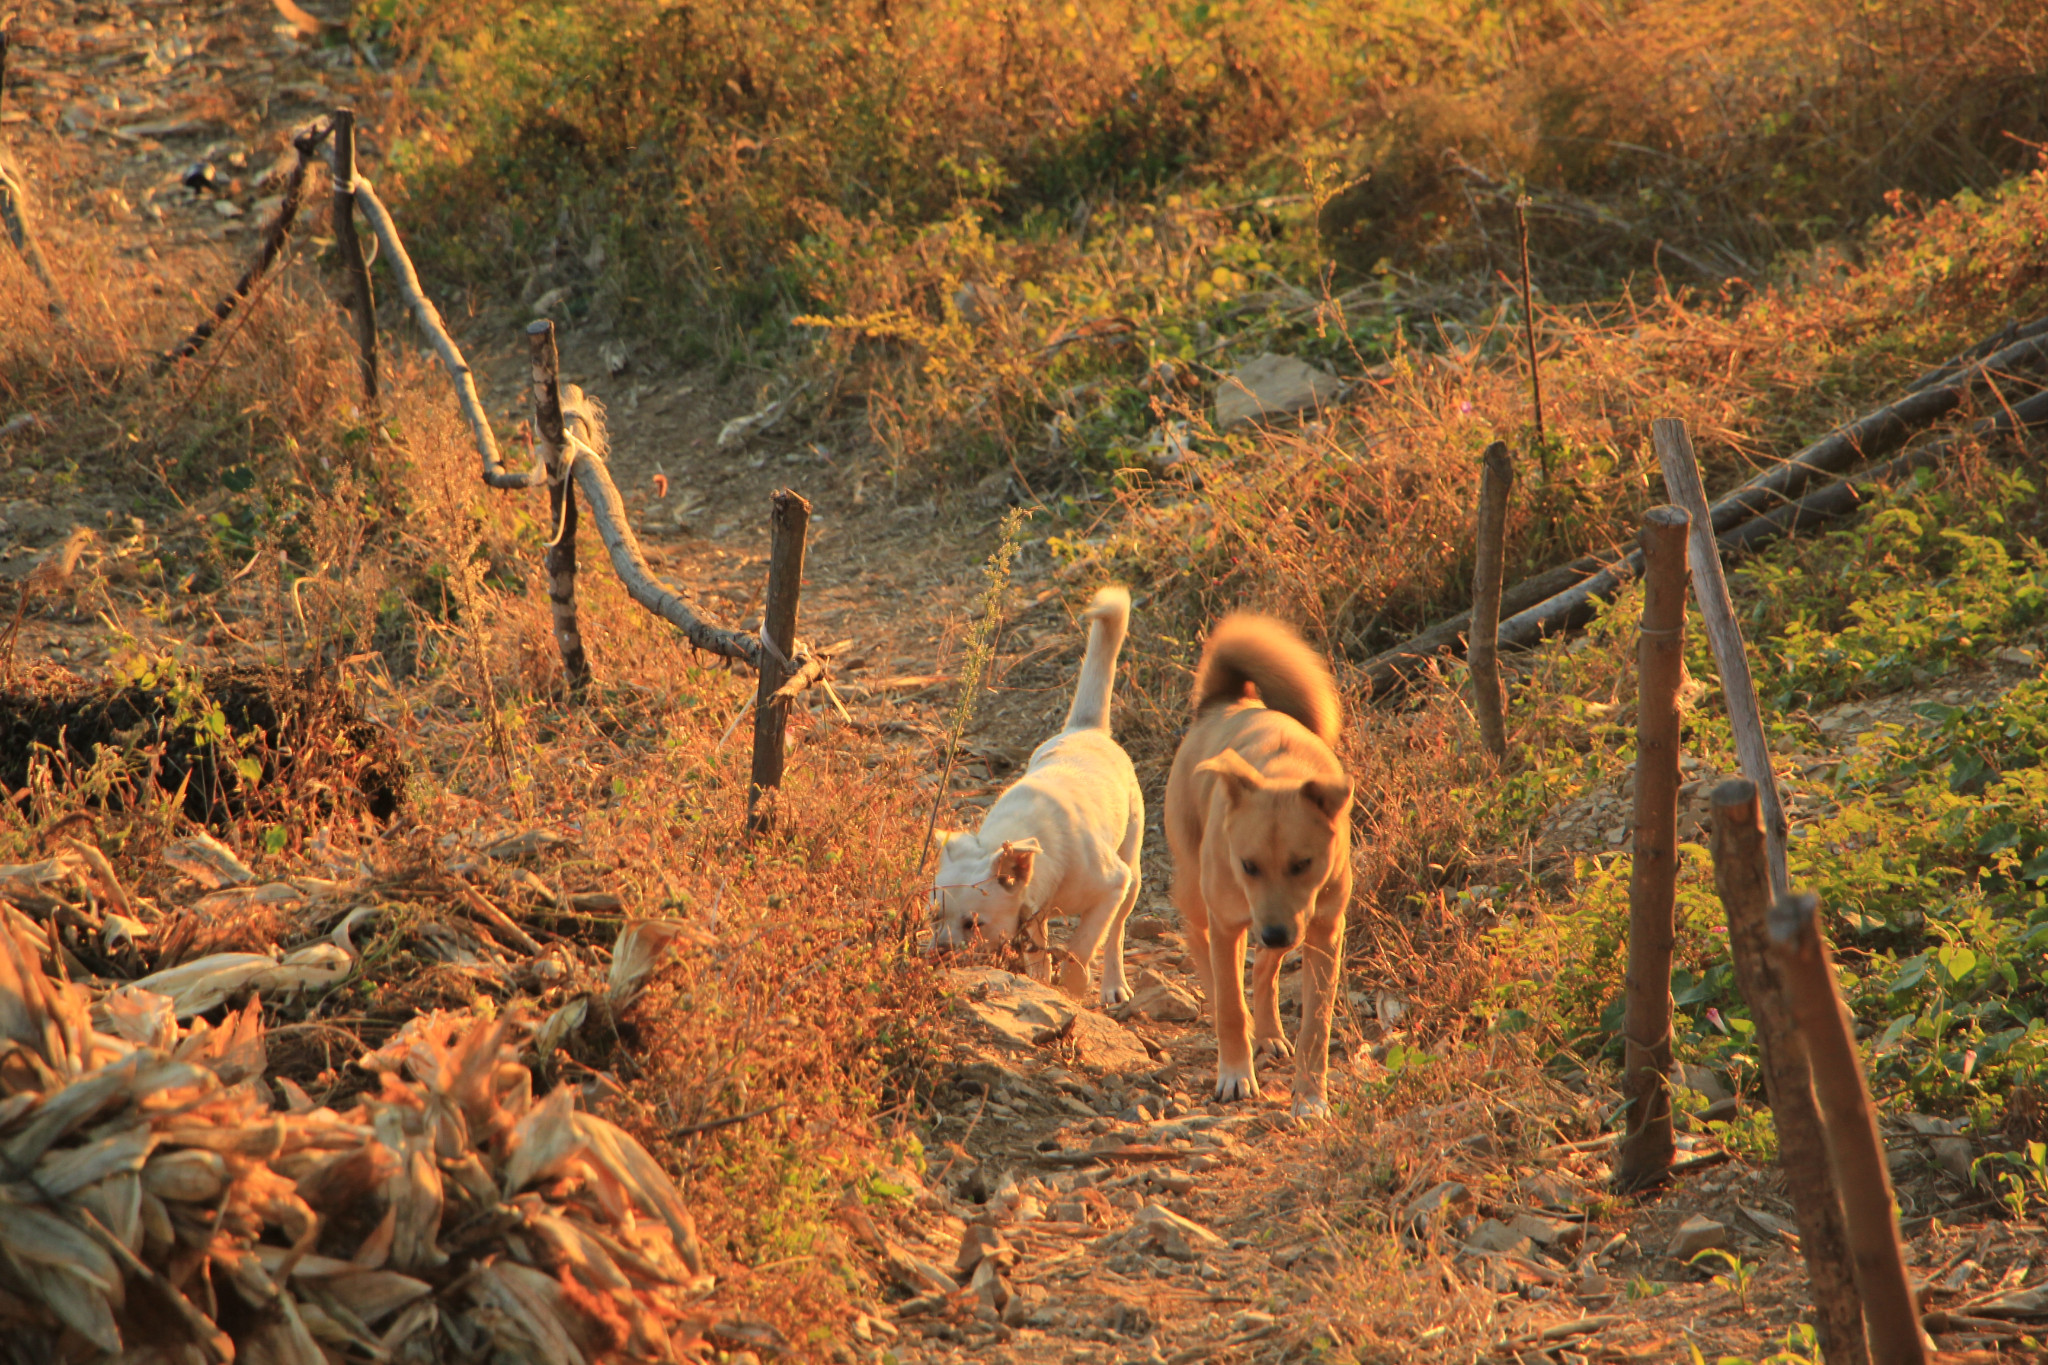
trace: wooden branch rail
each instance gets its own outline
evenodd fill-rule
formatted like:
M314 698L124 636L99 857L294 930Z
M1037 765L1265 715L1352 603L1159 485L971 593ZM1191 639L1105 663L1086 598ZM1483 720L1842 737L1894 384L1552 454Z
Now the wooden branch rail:
M1768 737L1764 729L1745 646L1735 615L1715 538L1709 526L1703 488L1687 429L1681 421L1658 419L1652 422L1652 441L1673 503L1686 508L1692 517L1688 549L1693 589L1719 673L1738 758L1746 776L1757 787L1767 844L1774 900L1787 891L1786 843L1789 827L1777 786Z
M296 131L291 138L296 159L287 177L280 204L264 229L258 256L236 283L214 306L208 318L199 323L179 345L164 354L156 365L159 372L170 365L195 355L213 336L276 261L287 241L301 209L305 178L317 148L332 134L332 117L320 119Z
M67 309L35 233L26 187L19 175L4 159L0 159L0 219L15 249L44 288L47 298L47 307L53 319L63 323L68 317ZM4 96L6 62L11 41L11 33L0 29L0 96Z
M1831 957L1816 924L1817 898L1809 892L1778 900L1769 913L1767 926L1769 958L1787 992L1807 1054L1814 1093L1824 1120L1824 1138L1835 1187L1839 1194L1872 1361L1877 1365L1923 1365L1928 1360L1913 1291L1908 1282L1893 1207L1893 1191L1877 1120L1854 1041L1853 1024L1839 994Z
M340 108L332 113L330 150L333 184L332 223L335 245L348 286L347 306L357 343L359 371L366 400L374 405L379 391L379 366L373 288L354 224L356 177L354 111Z
M1619 1147L1614 1183L1623 1191L1642 1190L1667 1179L1675 1150L1668 1079L1672 1067L1670 982L1674 936L1680 724L1678 697L1683 671L1688 515L1681 507L1659 506L1646 511L1640 537L1648 568L1638 654L1638 754L1635 767L1634 827L1624 1025L1624 1092L1628 1098L1625 1134Z
M1497 760L1506 756L1504 712L1505 700L1497 664L1498 634L1507 505L1515 474L1506 443L1496 441L1483 452L1476 531L1474 628L1467 662L1474 689L1474 709L1483 744Z
M448 372L482 462L484 483L495 488L521 488L534 486L546 478L543 466L514 473L504 468L494 436L477 392L471 369L447 331L439 311L426 296L389 213L368 181L357 175L354 188L356 203L378 240L381 253L396 279L414 319Z
M1919 376L1904 398L1829 433L1780 464L1735 488L1711 506L1708 520L1714 531L1751 549L1796 528L1782 521L1752 528L1748 524L1793 502L1818 479L1895 450L1914 434L1954 410L1980 388L2003 377L2048 369L2048 317L1986 339L1971 351ZM1642 570L1641 555L1617 550L1582 557L1526 579L1504 590L1501 610L1512 615L1501 624L1500 649L1528 648L1549 634L1579 626L1592 616L1596 601L1605 600ZM1442 652L1461 653L1472 616L1469 611L1455 615L1366 660L1359 669L1377 699L1395 695ZM1831 499L1846 497L1831 486L1821 493Z
M1766 921L1773 898L1755 785L1738 778L1718 785L1711 794L1712 821L1711 846L1715 884L1726 913L1730 949L1738 988L1750 1007L1788 1195L1793 1204L1816 1310L1816 1326L1828 1365L1869 1365L1870 1359L1855 1285L1843 1208L1829 1161L1805 1049L1801 1044L1785 982L1769 958Z

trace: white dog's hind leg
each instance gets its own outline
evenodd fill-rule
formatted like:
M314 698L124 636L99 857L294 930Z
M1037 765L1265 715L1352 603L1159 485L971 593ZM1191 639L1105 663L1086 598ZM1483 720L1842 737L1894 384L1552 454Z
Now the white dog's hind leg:
M1127 923L1137 903L1140 886L1140 874L1133 864L1126 891L1116 911L1104 944L1101 986L1101 999L1105 1006L1122 1004L1134 996L1126 972L1124 952Z
M1130 995L1123 979L1121 957L1121 933L1123 920L1135 898L1137 873L1125 867L1120 876L1108 884L1081 918L1067 944L1068 956L1062 967L1062 989L1075 998L1084 998L1087 992L1089 968L1107 938L1109 943L1103 980L1102 999L1104 1004L1118 1004ZM1122 992L1111 996L1113 986Z

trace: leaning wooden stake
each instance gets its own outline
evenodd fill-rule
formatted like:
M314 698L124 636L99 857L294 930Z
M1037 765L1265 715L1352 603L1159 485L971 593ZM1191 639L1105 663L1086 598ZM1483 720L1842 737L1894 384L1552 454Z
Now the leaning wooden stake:
M249 294L281 254L301 208L304 180L312 157L321 142L331 134L332 118L317 121L295 132L292 143L296 156L277 210L265 227L257 257L228 293L217 302L206 319L199 323L178 346L162 355L158 368L195 356Z
M1505 442L1495 441L1483 453L1477 520L1474 603L1467 663L1474 687L1474 708L1483 744L1497 758L1505 757L1504 696L1497 665L1497 640L1503 575L1506 511L1515 473Z
M569 467L575 459L565 432L559 390L559 359L554 327L551 320L537 320L528 326L531 355L535 434L546 472L550 501L549 534L544 559L554 632L571 692L580 694L592 677L580 634L576 596L576 541L578 510Z
M1546 437L1540 377L1540 368L1534 329L1533 304L1526 214L1527 196L1516 200L1515 209L1519 243L1520 281L1524 316L1525 342L1529 366L1534 438L1545 479L1550 477L1550 453Z
M1780 1164L1799 1227L1799 1245L1807 1267L1816 1310L1816 1326L1829 1365L1870 1365L1844 1219L1813 1094L1807 1054L1801 1043L1784 982L1769 959L1766 921L1772 901L1765 845L1754 784L1738 778L1718 785L1712 793L1712 853L1716 887L1725 909L1736 980L1756 1026L1762 1069L1778 1143Z
M792 490L784 489L775 492L771 515L771 546L766 600L764 608L749 794L748 832L763 833L773 827L773 810L762 801L766 793L780 787L785 765L787 716L791 699L780 694L783 684L797 672L795 634L810 504Z
M1877 1121L1855 1045L1852 1022L1838 992L1830 955L1816 924L1817 896L1801 893L1778 901L1768 914L1769 956L1788 994L1808 1056L1814 1093L1825 1120L1825 1143L1853 1255L1853 1272L1875 1365L1925 1365L1927 1355L1899 1241L1889 1172Z
M1641 619L1638 664L1638 754L1635 770L1635 824L1631 882L1624 1035L1624 1091L1628 1099L1626 1130L1619 1150L1614 1182L1623 1191L1641 1190L1665 1180L1675 1151L1668 1081L1672 1065L1670 980L1673 948L1677 834L1676 825L1680 725L1678 695L1682 677L1686 586L1685 553L1689 516L1681 507L1659 506L1646 511L1640 537L1646 561L1646 595Z
M1768 850L1772 902L1786 895L1788 888L1786 853L1788 823L1780 797L1745 647L1728 591L1702 482L1685 423L1668 418L1652 422L1652 441L1672 502L1686 509L1692 518L1689 554L1695 596L1718 669L1738 757L1744 774L1756 785Z
M375 402L379 387L376 326L371 282L354 223L356 170L353 110L341 108L332 114L333 228L335 244L347 282L347 305L357 342L359 369L366 399Z

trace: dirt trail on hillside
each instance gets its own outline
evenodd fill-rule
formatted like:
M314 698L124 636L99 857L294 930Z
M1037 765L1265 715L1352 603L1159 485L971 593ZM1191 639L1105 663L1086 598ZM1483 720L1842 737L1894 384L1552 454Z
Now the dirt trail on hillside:
M1207 1025L1188 1016L1197 987L1170 911L1157 805L1163 772L1143 773L1153 813L1129 962L1144 1007L1116 1019L982 964L962 964L924 1140L930 1159L845 1216L867 1255L877 1294L831 1348L838 1358L904 1362L1264 1362L1341 1356L1375 1331L1421 1350L1472 1360L1478 1341L1520 1361L1677 1360L1691 1337L1711 1353L1778 1342L1804 1302L1804 1275L1772 1219L1790 1216L1772 1172L1704 1160L1670 1196L1627 1206L1604 1197L1607 1094L1588 1082L1530 1090L1525 1078L1482 1077L1452 1100L1386 1118L1361 1141L1358 1126L1304 1127L1288 1118L1288 1068L1267 1066L1262 1100L1226 1107L1209 1101L1215 1057ZM726 625L758 624L769 494L787 485L815 509L799 633L814 642L855 641L837 684L859 725L824 730L836 746L907 746L940 764L960 627L977 593L1002 506L972 494L904 502L890 497L860 430L792 421L722 450L719 431L778 395L771 376L677 370L637 338L565 323L563 372L609 410L615 476L650 559ZM103 214L125 237L117 268L209 301L253 250L259 199L252 186L293 125L346 98L356 70L349 48L296 38L271 5L249 1L208 10L146 1L124 8L36 2L23 9L2 137L29 145L69 207ZM1069 609L1083 595L1034 547L1020 558L994 671L954 783L949 818L972 820L1064 713L1082 643ZM1332 1055L1338 1103L1368 1105L1400 1053L1407 1002L1352 979ZM1743 1308L1700 1277L1633 1302L1631 1278L1672 1275L1671 1236L1691 1217L1711 1216L1758 1274ZM525 415L524 309L497 309L459 321L492 413L514 423ZM10 504L0 574L27 573L77 526L110 524L115 502L85 487L65 503ZM1983 1277L2025 1254L1998 1225L1966 1233L1932 1224L1913 1246L1916 1265ZM89 674L106 655L102 627L41 617L25 622L16 648ZM1613 810L1561 813L1557 847L1610 846ZM182 176L202 164L243 187L187 191ZM231 653L236 643L189 623L187 641ZM386 309L392 344L415 345L411 326ZM596 654L597 679L630 673L630 662ZM363 160L374 177L383 148L367 127ZM585 573L608 573L587 530ZM1289 969L1282 997L1293 1014L1299 976Z

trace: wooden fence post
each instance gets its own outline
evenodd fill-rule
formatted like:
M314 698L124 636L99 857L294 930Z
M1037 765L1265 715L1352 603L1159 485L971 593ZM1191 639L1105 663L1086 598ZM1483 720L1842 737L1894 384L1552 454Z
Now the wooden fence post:
M1480 490L1477 514L1474 602L1468 647L1468 668L1473 684L1475 714L1484 746L1498 759L1505 757L1504 698L1498 670L1497 645L1503 574L1506 511L1515 473L1506 443L1497 441L1489 445L1482 456Z
M1927 1357L1914 1296L1908 1282L1893 1209L1893 1191L1878 1124L1855 1045L1852 1022L1840 998L1831 959L1816 922L1817 896L1803 892L1781 900L1769 911L1767 929L1770 958L1788 994L1808 1056L1814 1093L1825 1120L1824 1139L1843 1214L1874 1365L1926 1365Z
M757 690L747 826L752 835L773 829L773 809L763 804L765 793L780 786L785 766L787 717L791 699L775 695L795 672L795 634L810 504L792 490L782 489L774 493L771 516L771 552L762 627L763 645Z
M529 324L535 432L546 475L549 493L549 535L544 558L554 633L572 695L581 694L592 677L581 638L576 597L578 508L569 472L575 457L568 449L559 391L559 360L554 328L551 320L538 320Z
M1797 1031L1784 983L1769 959L1766 918L1772 901L1766 849L1754 783L1739 778L1721 783L1712 793L1712 852L1716 887L1727 914L1729 943L1738 987L1751 1008L1786 1186L1799 1224L1799 1242L1815 1301L1817 1328L1828 1365L1869 1365L1870 1359L1854 1279L1841 1200L1837 1192L1813 1091L1808 1058Z
M359 369L367 401L375 403L379 388L376 326L371 281L355 226L355 166L354 111L341 108L333 112L332 147L333 200L332 209L334 240L347 281L347 304L358 346Z
M1724 577L1712 521L1689 435L1682 421L1659 419L1652 422L1652 441L1672 502L1687 509L1692 519L1689 555L1693 582L1703 624L1716 661L1739 760L1745 776L1755 784L1765 832L1772 902L1788 894L1786 844L1789 828L1778 791L1769 748L1744 645Z
M1640 1190L1665 1180L1675 1151L1668 1080L1672 1065L1670 976L1674 936L1679 718L1678 695L1683 669L1688 514L1681 508L1660 505L1645 512L1640 537L1646 565L1646 595L1641 619L1638 664L1638 755L1635 767L1634 827L1624 1033L1624 1092L1628 1098L1625 1135L1619 1147L1615 1184L1624 1191Z

